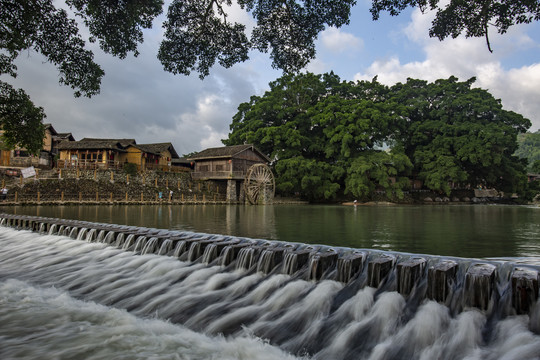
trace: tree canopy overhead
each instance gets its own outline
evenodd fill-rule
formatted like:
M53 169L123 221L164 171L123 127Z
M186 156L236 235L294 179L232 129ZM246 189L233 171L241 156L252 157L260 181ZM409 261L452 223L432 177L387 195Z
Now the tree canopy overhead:
M492 51L489 39L489 28L495 28L498 33L503 34L507 32L510 27L519 24L526 24L540 20L540 1L536 0L452 0L448 1L434 0L372 0L371 12L374 20L378 19L381 11L387 11L394 16L398 15L408 7L418 8L424 12L429 9L436 11L436 16L429 31L430 36L443 40L448 37L455 38L462 34L468 37L485 37L488 50Z
M269 52L273 67L292 74L305 67L315 56L315 41L319 33L330 26L339 27L349 23L351 9L357 0L236 0L236 4L249 13L256 23L250 34L245 25L230 21L227 7L233 4L233 0L171 0L164 25L164 37L157 55L165 70L177 74L197 73L203 79L217 63L227 68L248 59L250 50ZM58 69L60 83L72 87L76 96L92 96L99 93L103 70L94 60L94 54L86 47L86 41L97 42L101 50L123 59L132 52L136 57L139 44L143 42L143 30L151 27L154 19L164 11L164 0L63 0L70 13L61 7L63 3L53 0L0 0L0 75L7 74L15 77L18 71L13 61L24 51L33 50L41 54ZM429 35L443 39L449 36L487 36L490 25L502 33L515 24L535 22L540 19L540 1L499 0L495 1L473 0L469 1L453 0L442 6L438 0L372 0L372 13L375 20L384 10L395 16L408 7L429 8L438 11ZM86 26L89 37L85 39L79 30L79 24L70 14L75 15ZM18 143L25 140L17 136L9 143ZM0 119L0 125L11 120L4 117Z
M524 170L525 163L513 155L517 148L517 135L526 131L532 124L519 114L502 109L501 103L485 90L473 88L474 78L461 82L455 76L430 83L413 79L388 87L376 81L343 82L334 74L315 75L309 74L287 75L269 84L271 89L262 96L253 96L248 103L240 104L238 112L233 118L228 139L222 141L227 145L250 143L254 144L273 159L277 190L286 194L299 193L311 200L325 200L344 195L367 199L377 190L385 192L387 196L401 198L413 179L421 180L428 189L449 195L452 184L462 187L486 186L513 192L523 187L526 180Z

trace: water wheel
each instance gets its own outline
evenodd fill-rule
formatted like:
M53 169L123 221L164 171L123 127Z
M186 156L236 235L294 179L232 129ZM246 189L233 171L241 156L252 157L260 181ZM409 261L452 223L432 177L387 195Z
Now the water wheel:
M250 167L247 172L244 183L246 197L251 204L264 204L273 199L275 191L275 181L274 176L270 168L265 164L255 164Z

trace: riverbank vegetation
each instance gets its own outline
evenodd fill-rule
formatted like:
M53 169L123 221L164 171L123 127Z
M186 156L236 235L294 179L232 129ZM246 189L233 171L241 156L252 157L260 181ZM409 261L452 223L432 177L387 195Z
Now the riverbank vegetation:
M519 114L503 109L500 101L485 90L474 87L474 77L464 82L452 77L431 82L413 79L391 86L380 84L375 77L372 81L345 82L333 73L320 75L308 74L286 75L270 83L270 89L262 96L252 96L250 101L240 105L231 125L229 137L223 141L225 145L254 144L271 158L276 176L276 189L283 195L299 194L310 201L331 201L344 197L370 200L376 191L384 191L388 199L403 199L405 191L416 188L423 188L448 196L453 188L493 188L506 193L527 193L526 161L515 156L518 134L525 133L532 123Z

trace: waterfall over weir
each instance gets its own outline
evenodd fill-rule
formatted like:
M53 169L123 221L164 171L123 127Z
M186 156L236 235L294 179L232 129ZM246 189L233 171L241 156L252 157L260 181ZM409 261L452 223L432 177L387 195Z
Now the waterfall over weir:
M57 340L52 334L58 332L58 339L71 338L75 341L97 342L112 352L84 351L81 358L114 358L114 349L129 350L118 342L108 346L101 334L117 331L139 336L134 358L169 358L162 351L181 351L183 358L256 358L275 359L299 357L322 359L538 359L540 355L540 336L539 267L511 263L301 244L68 220L0 214L0 292L0 359L31 358L45 347L53 351L60 346L70 346L69 341ZM151 334L143 329L156 324L163 321L155 333L180 334L172 340L164 335L149 341ZM138 326L136 331L107 320L109 316L122 316L122 324L155 321ZM89 331L83 336L77 337L78 330L65 334L61 332L73 328ZM38 309L33 317L27 304L35 302ZM89 301L105 308L87 310ZM74 312L69 316L53 315L53 311ZM62 294L68 294L70 301L59 305ZM127 310L127 313L111 315L111 309ZM51 314L43 325L35 320L46 316ZM189 336L189 345L177 343ZM199 343L203 337L213 345ZM23 333L26 322L31 333ZM169 349L165 338L175 344ZM75 348L92 348L90 343ZM58 354L49 358L69 358ZM125 320L132 315L138 321ZM153 348L140 349L146 343ZM84 317L92 311L91 320ZM41 338L33 333L43 331ZM62 323L69 320L78 325Z

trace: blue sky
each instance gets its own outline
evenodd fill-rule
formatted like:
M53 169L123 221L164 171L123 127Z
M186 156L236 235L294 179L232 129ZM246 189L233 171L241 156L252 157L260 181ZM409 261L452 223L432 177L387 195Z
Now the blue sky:
M179 155L221 145L220 140L227 137L231 120L241 102L248 101L251 95L262 95L270 82L281 76L281 72L273 69L267 54L253 52L250 60L226 70L218 66L211 69L211 75L201 81L196 73L189 76L175 75L164 72L156 56L162 32L161 19L157 19L153 29L145 32L145 42L140 47L140 56L120 60L103 53L93 45L88 46L95 50L96 60L106 72L100 94L90 99L74 98L71 89L58 84L57 70L34 51L26 52L17 59L19 77L15 79L3 76L3 80L25 89L37 105L44 107L48 121L60 132L72 132L77 140L86 137L115 138L135 138L138 143L172 142ZM395 18L383 13L377 22L371 21L370 1L360 0L353 9L350 25L337 29L326 29L317 39L317 58L308 65L307 70L316 73L333 71L344 80L369 80L377 75L380 82L390 85L413 77L431 81L453 75L464 81L473 76L477 77L476 86L489 90L495 97L501 99L504 108L518 112L530 119L533 124L531 131L540 130L540 24L521 25L510 29L503 37L493 31L490 40L495 53L488 53L484 38L466 39L462 37L441 42L428 36L432 15L410 9ZM239 9L233 8L230 12L232 17L252 27L254 21Z

